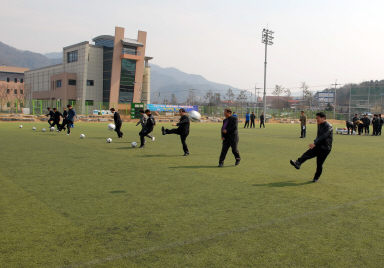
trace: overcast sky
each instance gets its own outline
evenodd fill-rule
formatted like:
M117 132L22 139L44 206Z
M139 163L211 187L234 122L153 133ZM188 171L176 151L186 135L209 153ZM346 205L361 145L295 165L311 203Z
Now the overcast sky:
M275 32L275 44L269 48L268 88L277 84L296 90L303 80L314 89L321 89L332 83L337 79L339 83L358 82L365 80L384 80L384 0L263 0L160 0L76 0L57 1L53 0L0 0L2 12L0 18L0 40L17 48L43 53L60 51L64 46L91 39L102 34L114 34L114 26L125 27L127 36L136 38L138 28L148 32L147 55L155 57L153 62L163 67L175 67L185 72L199 74L210 80L246 89L263 86L263 72L264 50L261 40L261 30L267 26Z

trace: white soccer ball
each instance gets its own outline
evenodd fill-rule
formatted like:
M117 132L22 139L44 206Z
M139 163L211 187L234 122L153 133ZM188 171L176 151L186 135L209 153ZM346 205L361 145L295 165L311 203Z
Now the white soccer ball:
M24 125L19 125L19 128L22 128L23 126Z
M36 129L36 127L32 127L32 130L35 131Z
M111 138L107 138L106 141L107 143L111 143L112 141L112 139Z
M199 121L201 118L201 114L198 112L193 110L193 112L192 110L189 114L192 120L195 121Z
M85 134L81 134L80 137L82 139L86 138L85 137Z
M108 126L108 129L112 131L113 130L115 130L115 124L110 123Z
M56 128L52 127L50 129L51 132L55 131L55 129Z
M46 132L46 129L44 128L43 127L42 132Z
M137 142L132 142L131 145L134 149L135 148L137 147Z

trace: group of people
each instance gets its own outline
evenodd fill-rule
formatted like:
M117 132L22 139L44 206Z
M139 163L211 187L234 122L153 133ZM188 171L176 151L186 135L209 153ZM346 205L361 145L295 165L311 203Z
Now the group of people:
M381 114L374 114L372 120L369 118L367 114L365 114L361 117L359 119L358 114L355 114L351 121L346 121L346 126L348 130L348 135L353 135L351 134L356 133L359 135L370 135L370 125L372 125L372 136L381 136L382 129L384 122L383 118L382 118Z
M48 122L51 128L56 126L57 130L58 131L67 130L67 135L70 135L71 131L70 129L72 128L74 123L74 119L76 115L76 113L72 106L73 105L67 105L67 110L65 107L62 113L56 109L58 108L52 108L52 109L49 107L47 108L48 114L45 116L49 117Z
M244 128L255 128L255 122L256 116L253 111L252 113L247 112L245 116L245 121ZM262 113L259 118L260 120L260 128L265 128L265 122L264 113Z

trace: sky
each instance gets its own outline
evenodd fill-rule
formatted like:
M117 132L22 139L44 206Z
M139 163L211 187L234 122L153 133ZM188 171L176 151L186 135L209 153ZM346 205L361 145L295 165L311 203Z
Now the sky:
M383 17L384 1L380 0L263 0L161 0L76 0L57 1L53 0L0 0L1 8L8 11L0 15L0 41L20 49L43 53L61 51L64 46L84 41L91 41L93 37L104 34L114 35L114 26L125 27L127 37L136 38L139 29L147 32L147 55L154 57L152 62L163 67L174 67L188 73L199 74L211 81L228 84L241 89L263 88L264 47L261 41L261 33L263 28L267 27L275 32L274 44L268 48L267 86L270 92L275 85L280 85L294 92L298 91L301 83L306 82L312 90L320 90L329 86L337 80L338 84L356 83L366 80L384 80L384 21Z

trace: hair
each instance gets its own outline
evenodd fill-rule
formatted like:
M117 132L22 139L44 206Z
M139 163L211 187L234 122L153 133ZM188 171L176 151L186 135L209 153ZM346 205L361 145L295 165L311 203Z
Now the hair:
M147 110L146 108L145 113L150 113L151 112L148 108Z
M53 108L53 110L58 110L55 108Z
M144 111L145 110L141 109L140 108L139 113L144 113Z
M326 116L324 112L320 112L316 113L316 116L319 116L321 118L326 118Z
M186 112L184 108L180 108L179 111L185 113Z
M50 110L50 107L47 107L47 110Z
M304 111L301 111L301 113L304 113Z
M226 108L225 111L228 113L232 114L232 110L230 108Z
M115 108L110 108L110 111L114 112L115 110Z
M72 107L72 105L70 104L68 104L67 107L68 108Z

